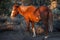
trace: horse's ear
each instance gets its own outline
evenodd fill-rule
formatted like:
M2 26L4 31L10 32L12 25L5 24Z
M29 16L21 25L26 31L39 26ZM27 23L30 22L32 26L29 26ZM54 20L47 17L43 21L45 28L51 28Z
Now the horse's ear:
M18 8L20 6L15 3L13 6L14 7Z

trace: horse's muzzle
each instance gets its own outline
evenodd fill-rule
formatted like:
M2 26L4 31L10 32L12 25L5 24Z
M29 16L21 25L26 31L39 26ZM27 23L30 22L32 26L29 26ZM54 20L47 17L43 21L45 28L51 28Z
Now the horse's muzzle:
M12 20L16 17L11 16L10 17Z

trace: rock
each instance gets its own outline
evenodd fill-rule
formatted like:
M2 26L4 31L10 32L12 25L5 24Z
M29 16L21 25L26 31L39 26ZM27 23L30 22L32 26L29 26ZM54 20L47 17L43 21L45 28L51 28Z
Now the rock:
M38 34L38 35L43 33L44 31L45 30L41 27L37 27L36 30L36 34Z

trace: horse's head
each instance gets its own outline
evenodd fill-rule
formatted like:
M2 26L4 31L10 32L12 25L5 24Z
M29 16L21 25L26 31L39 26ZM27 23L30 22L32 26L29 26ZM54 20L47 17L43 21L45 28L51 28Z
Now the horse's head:
M15 5L13 5L11 14L11 18L15 17L16 15L17 17L18 11L18 7L15 3Z

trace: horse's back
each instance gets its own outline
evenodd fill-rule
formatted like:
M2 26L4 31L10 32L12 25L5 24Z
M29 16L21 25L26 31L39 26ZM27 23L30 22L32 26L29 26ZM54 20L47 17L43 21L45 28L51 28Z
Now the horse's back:
M36 8L37 7L31 5L29 6L21 6L19 7L21 10L22 11L25 13L29 12L33 12Z
M48 11L49 8L46 6L40 6L39 8L41 12Z

